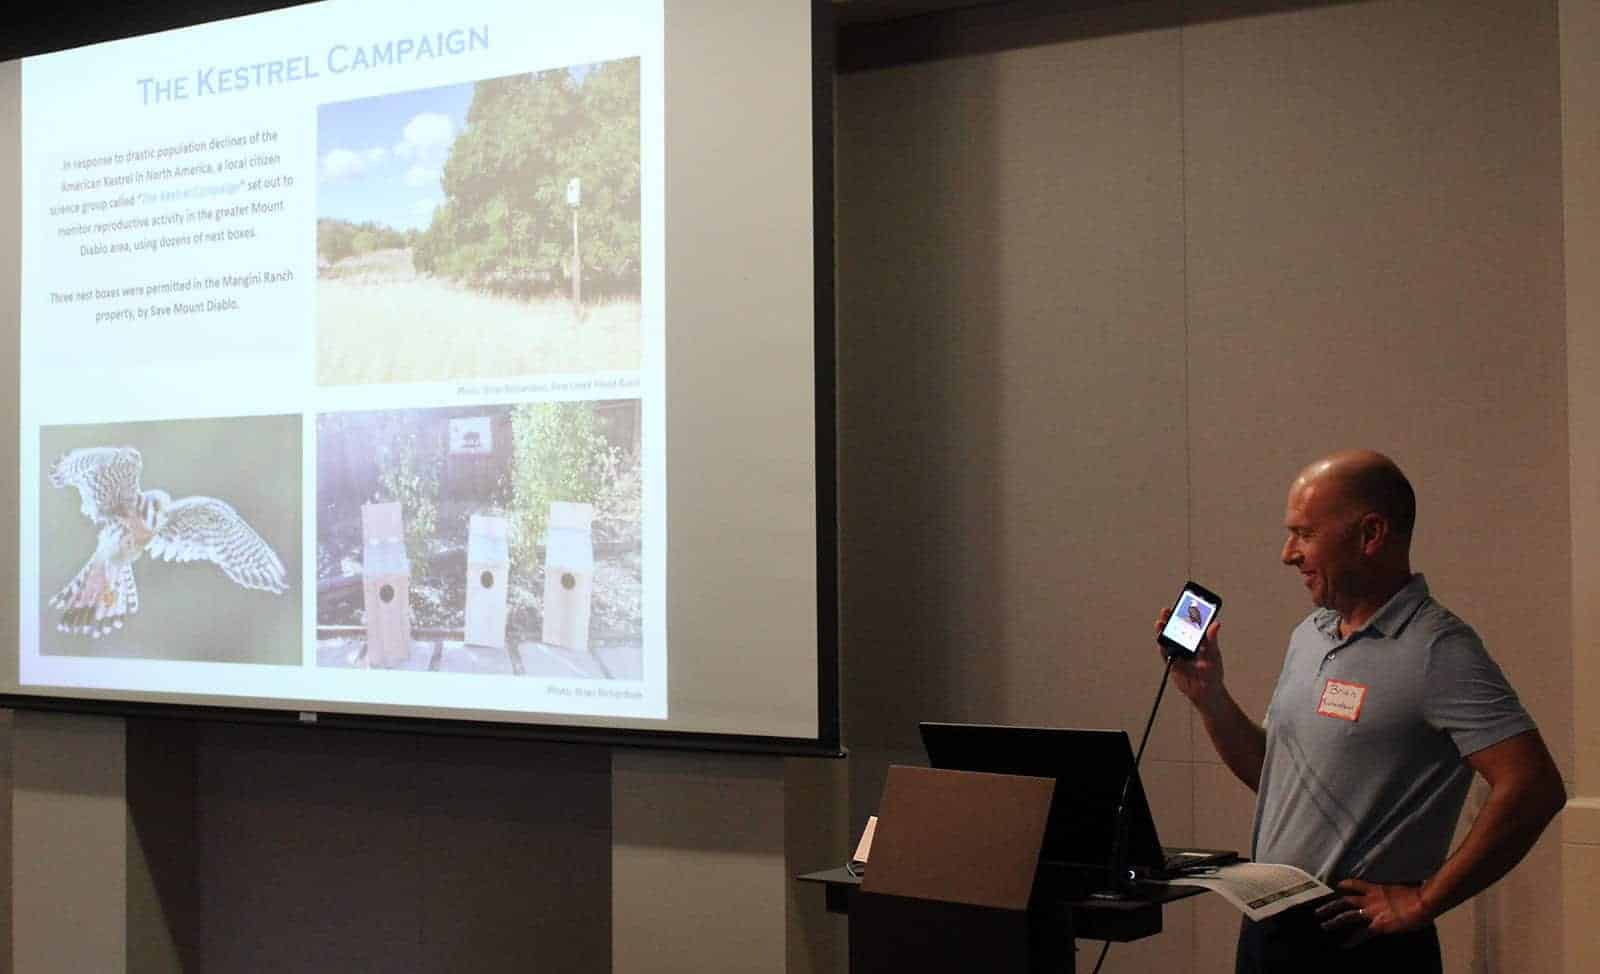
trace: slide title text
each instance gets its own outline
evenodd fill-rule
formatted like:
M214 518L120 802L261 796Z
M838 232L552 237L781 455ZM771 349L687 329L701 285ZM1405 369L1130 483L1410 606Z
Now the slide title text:
M203 66L188 74L163 77L148 76L137 80L142 102L146 106L285 84L321 77L324 71L330 75L405 65L489 48L489 28L485 25L361 44L340 43L330 46L320 60L309 54L271 59L248 64Z

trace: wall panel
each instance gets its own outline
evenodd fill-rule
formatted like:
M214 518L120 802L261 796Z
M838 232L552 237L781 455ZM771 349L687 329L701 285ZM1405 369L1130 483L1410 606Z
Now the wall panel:
M1415 561L1443 600L1476 624L1525 697L1568 775L1573 767L1558 25L1553 4L1494 0L1144 4L1016 23L1017 4L951 15L949 32L928 21L892 50L840 53L856 65L838 85L841 489L846 740L854 750L852 821L873 810L884 762L916 758L915 721L932 718L1139 727L1156 675L1145 634L1168 586L1190 573L1222 592L1230 685L1249 711L1261 716L1290 630L1310 607L1297 579L1278 562L1285 486L1300 465L1331 449L1364 444L1392 453L1417 482L1422 507ZM1455 966L1552 970L1560 965L1559 865L1547 842L1504 885L1446 920L1447 955ZM1171 800L1170 761L1187 766L1188 793L1161 814L1202 844L1246 845L1251 797L1224 769L1177 697L1167 701L1152 748L1159 806ZM1211 971L1231 956L1235 922L1202 903L1166 935L1173 963Z

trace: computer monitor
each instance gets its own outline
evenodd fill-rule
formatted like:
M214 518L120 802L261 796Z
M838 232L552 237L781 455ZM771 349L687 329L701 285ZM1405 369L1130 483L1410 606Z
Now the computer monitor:
M1041 852L1042 865L1080 871L1105 871L1111 864L1119 801L1129 774L1124 866L1144 876L1162 875L1166 860L1139 776L1127 733L1120 730L1093 730L955 723L923 722L919 726L930 764L934 768L1055 778L1056 790Z

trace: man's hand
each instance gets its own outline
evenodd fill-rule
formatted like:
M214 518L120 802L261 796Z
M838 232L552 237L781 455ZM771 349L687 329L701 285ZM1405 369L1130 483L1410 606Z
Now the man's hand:
M1395 884L1377 884L1351 879L1338 883L1339 897L1322 904L1315 911L1323 929L1331 933L1348 933L1342 946L1353 947L1376 936L1406 932L1426 926L1434 918L1423 905L1419 887Z
M1192 657L1177 655L1170 671L1173 684L1193 703L1202 710L1216 703L1222 691L1224 671L1218 638L1221 622L1213 622L1207 629L1196 652ZM1162 611L1156 623L1155 632L1159 636L1173 612L1168 607Z
M1221 623L1215 621L1207 628L1195 655L1176 657L1169 671L1171 681L1194 705L1219 755L1232 772L1254 792L1258 787L1264 760L1266 742L1264 729L1245 714L1224 686L1222 658L1218 638ZM1160 634L1171 614L1168 608L1161 613L1156 623L1156 636Z

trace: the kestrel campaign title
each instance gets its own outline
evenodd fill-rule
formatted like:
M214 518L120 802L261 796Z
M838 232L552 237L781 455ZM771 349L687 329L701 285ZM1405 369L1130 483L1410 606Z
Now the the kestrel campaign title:
M191 74L164 78L144 77L137 80L143 105L151 105L310 80L320 77L319 63L332 75L395 66L483 50L489 47L489 27L484 25L387 40L362 45L341 43L330 46L320 61L306 54L243 65L199 67Z

